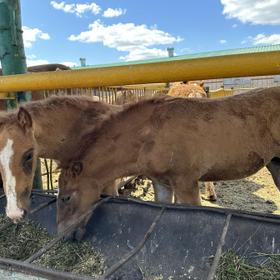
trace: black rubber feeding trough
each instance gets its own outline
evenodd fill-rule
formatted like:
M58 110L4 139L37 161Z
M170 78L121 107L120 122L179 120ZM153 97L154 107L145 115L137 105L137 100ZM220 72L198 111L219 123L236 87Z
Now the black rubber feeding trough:
M202 207L192 207L144 202L132 199L106 197L99 202L87 226L85 238L90 241L94 248L98 249L104 257L107 269L103 275L97 278L55 271L40 267L32 263L37 257L43 254L62 238L55 235L56 231L56 225L55 221L56 211L55 196L41 193L34 192L32 196L32 209L29 217L47 229L50 233L54 235L54 239L37 253L22 262L9 259L0 258L0 278L5 279L1 274L9 273L16 279L30 279L30 275L37 277L33 279L112 279L136 280L177 279L215 279L215 274L218 262L223 252L230 249L238 255L247 256L254 252L260 252L268 254L275 253L280 253L280 216L255 214L225 209ZM5 200L3 196L0 200L0 211L4 211Z

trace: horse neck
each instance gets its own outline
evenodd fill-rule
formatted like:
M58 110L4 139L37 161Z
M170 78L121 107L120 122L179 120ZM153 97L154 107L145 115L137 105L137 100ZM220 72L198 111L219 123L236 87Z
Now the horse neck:
M76 106L60 106L57 110L55 109L41 108L39 114L31 114L35 124L35 138L37 143L38 153L40 157L52 158L61 161L69 157L77 147L82 138L86 133L94 128L94 126L98 125L98 121L95 114L91 114L90 107L95 103L86 106L74 107ZM94 110L93 106L92 110Z
M118 178L126 176L143 174L145 166L141 165L138 160L142 150L143 144L146 138L150 138L151 127L151 123L149 120L152 115L152 110L145 110L141 111L128 113L124 118L119 119L117 118L109 120L109 126L104 130L104 126L101 135L95 135L97 140L84 152L83 160L87 175L94 178L101 185L112 181Z

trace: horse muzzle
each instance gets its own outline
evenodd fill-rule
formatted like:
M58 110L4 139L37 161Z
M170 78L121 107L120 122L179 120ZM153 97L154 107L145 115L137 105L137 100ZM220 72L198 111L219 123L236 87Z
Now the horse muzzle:
M26 213L26 211L22 209L18 208L16 209L6 209L6 215L15 223L16 223L22 219Z

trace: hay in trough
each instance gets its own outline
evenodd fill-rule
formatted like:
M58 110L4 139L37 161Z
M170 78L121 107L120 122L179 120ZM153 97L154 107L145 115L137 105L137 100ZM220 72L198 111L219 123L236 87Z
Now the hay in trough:
M105 268L104 260L99 252L94 250L89 242L84 241L84 242L75 243L71 242L62 242L54 248L42 256L36 263L45 267L50 268L61 271L67 272L71 272L77 274L82 274L90 276L96 276L104 274Z
M100 275L104 273L105 267L104 261L100 253L94 250L89 242L71 243L73 242L61 242L55 246L55 247L45 254L39 259L34 262L45 267L61 271L92 276ZM10 224L10 225L0 231L0 257L8 258L16 260L24 260L28 258L38 251L52 239L52 238L45 229L41 228L36 224L29 220L24 220L17 224L11 224L9 219L2 215L0 215L0 227Z
M223 254L220 260L217 271L216 276L216 280L280 280L280 254L267 254L257 253L251 256L250 255L250 260L252 257L256 258L260 258L261 264L257 266L250 264L246 258L237 256L234 252L228 251Z
M6 228L0 231L0 256L17 260L25 260L36 252L45 244L51 239L46 230L41 228L33 222L25 220L17 224L12 224ZM0 222L1 226L2 226L10 222L4 215L0 215Z

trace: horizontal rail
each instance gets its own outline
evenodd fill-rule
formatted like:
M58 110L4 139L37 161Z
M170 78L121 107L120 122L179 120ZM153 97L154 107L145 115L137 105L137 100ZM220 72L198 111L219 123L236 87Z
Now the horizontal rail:
M9 92L27 90L59 89L66 88L82 88L104 86L115 86L178 81L200 80L221 78L251 76L270 75L280 74L280 48L275 48L268 51L264 46L263 51L252 52L249 48L248 51L227 53L221 51L221 55L193 57L180 56L171 58L144 62L127 63L74 70L34 73L5 76L0 77L0 92Z
M33 276L31 279L38 279L34 277L35 276L42 277L44 278L37 278L40 279L65 280L91 280L96 279L88 276L86 276L78 275L67 272L65 272L54 270L48 268L40 267L37 265L32 264L10 259L0 257L0 268L1 268L7 271L11 271L23 274L25 274L25 279L29 279L27 277ZM16 278L17 275L15 273L14 277L10 276L10 278L15 279L23 279L23 278L18 277Z

